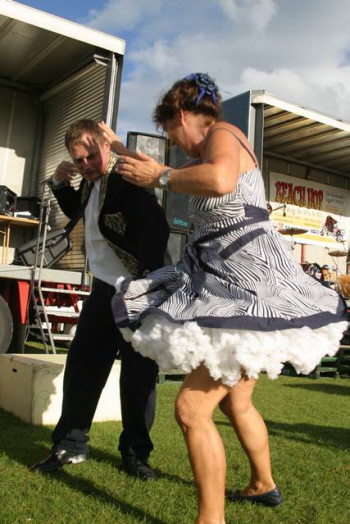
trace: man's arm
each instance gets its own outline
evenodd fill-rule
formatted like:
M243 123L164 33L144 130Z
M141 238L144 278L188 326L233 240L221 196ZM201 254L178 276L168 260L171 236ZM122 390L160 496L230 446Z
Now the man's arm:
M54 194L62 211L68 218L72 218L81 204L82 183L77 191L70 183L78 173L76 168L72 162L64 161L59 164L54 173L47 182L50 188Z

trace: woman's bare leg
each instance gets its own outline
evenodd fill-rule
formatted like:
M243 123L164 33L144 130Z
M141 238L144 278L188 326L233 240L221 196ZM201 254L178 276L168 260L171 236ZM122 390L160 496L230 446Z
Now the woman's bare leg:
M223 398L227 396L230 389L219 381L214 381L210 376L208 370L203 365L187 376L177 397L175 409L176 418L184 434L194 478L197 486L199 507L196 524L225 524L224 512L225 500L226 460L223 444L212 418L213 412Z
M243 376L237 385L235 385L220 403L220 409L224 412L231 422L243 448L250 462L251 476L248 486L242 490L242 495L255 495L267 492L273 489L276 485L273 479L271 471L270 457L267 428L260 414L254 406L252 402L252 396L256 382L256 380Z

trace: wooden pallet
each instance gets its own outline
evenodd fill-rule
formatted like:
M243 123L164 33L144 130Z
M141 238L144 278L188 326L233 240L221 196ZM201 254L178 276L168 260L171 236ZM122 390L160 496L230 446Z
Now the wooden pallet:
M159 372L157 382L160 383L164 383L166 380L181 381L184 379L185 375L183 372L176 369L168 371L169 370L159 370Z
M350 377L350 345L342 344L341 345L339 351L337 354L339 362L338 363L338 370L340 375L343 376Z
M341 344L337 353L334 357L324 357L319 364L308 376L315 379L328 376L334 377L336 378L340 376L350 376L350 345ZM286 363L282 371L282 375L294 376L298 376L295 370L291 364Z

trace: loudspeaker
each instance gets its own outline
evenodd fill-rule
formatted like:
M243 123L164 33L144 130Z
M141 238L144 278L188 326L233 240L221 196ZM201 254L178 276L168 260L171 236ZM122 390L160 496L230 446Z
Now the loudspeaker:
M178 146L170 147L170 143L168 138L164 136L134 132L127 132L127 147L134 151L139 150L144 153L153 158L158 162L174 168L181 166L190 160ZM191 232L192 226L189 216L189 195L178 193L164 192L160 189L154 189L159 202L165 210L167 220L172 232L177 232L186 234Z
M40 255L43 253L43 267L49 268L67 254L72 248L72 242L69 235L65 229L59 229L49 233L47 235L44 253L42 251L43 245L42 237L40 240L39 249L39 256L38 263L40 263ZM21 265L30 266L34 266L36 252L37 240L32 240L24 245L19 249L17 251L15 259L15 263Z
M17 195L7 187L3 185L0 185L0 214L13 216L16 209L17 199Z

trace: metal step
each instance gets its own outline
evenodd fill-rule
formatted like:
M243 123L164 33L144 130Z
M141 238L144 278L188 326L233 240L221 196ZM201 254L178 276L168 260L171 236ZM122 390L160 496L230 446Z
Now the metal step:
M73 335L57 333L51 333L53 340L70 341L73 339ZM41 333L37 332L29 331L29 334L37 339L42 339ZM43 328L45 340L49 342L49 337L46 328ZM30 326L30 328L39 329L38 327L34 326Z
M54 340L69 341L73 339L73 335L66 334L62 334L52 333L52 336Z
M75 312L62 311L53 311L45 307L45 310L46 314L50 317L55 317L74 318L78 318L80 315L80 311L79 313ZM43 306L37 306L39 312L43 312L44 310Z
M72 294L83 295L87 296L90 295L90 292L86 291L70 290L53 288L45 287L40 287L41 291L53 292L57 293L68 294ZM34 289L38 290L39 288L37 285Z

